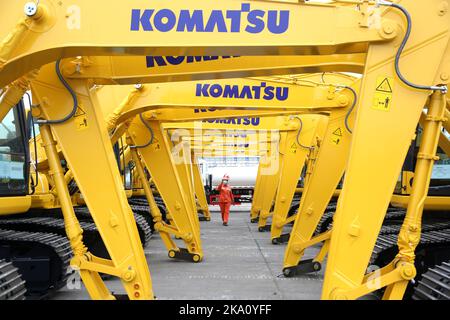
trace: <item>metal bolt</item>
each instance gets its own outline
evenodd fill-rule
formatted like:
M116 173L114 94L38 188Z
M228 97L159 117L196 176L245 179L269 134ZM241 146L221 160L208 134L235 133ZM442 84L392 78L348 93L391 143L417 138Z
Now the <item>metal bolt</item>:
M345 107L343 106L347 106L349 104L349 100L347 96L345 95L339 95L337 99L339 105Z
M380 35L385 39L391 39L395 38L397 34L396 29L396 25L395 25L391 22L385 21L382 26L382 27L380 31Z
M296 254L300 254L302 251L302 247L299 245L295 245L293 249L293 250Z
M414 266L413 265L408 263L403 265L401 271L401 275L405 280L409 280L413 279L416 275L416 271Z
M389 35L393 33L394 31L394 27L393 29L392 25L388 24L385 24L383 27L383 31L387 34Z
M24 12L26 16L30 17L34 16L37 12L38 8L37 4L33 2L29 2L25 4L24 8Z
M124 280L128 282L133 280L135 276L134 272L131 270L132 271L128 271L124 272L123 277Z
M360 227L358 225L352 224L349 228L349 229L348 233L352 236L354 237L358 237L360 234Z
M117 226L118 226L118 221L117 217L114 216L110 218L109 223L110 221L110 226L114 228Z
M443 3L442 1L438 8L438 14L441 16L445 15L448 11L448 3L443 1Z

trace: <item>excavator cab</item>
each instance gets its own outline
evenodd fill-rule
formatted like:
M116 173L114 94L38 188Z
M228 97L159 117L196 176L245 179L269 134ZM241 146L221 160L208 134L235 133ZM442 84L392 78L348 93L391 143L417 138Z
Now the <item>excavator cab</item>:
M439 158L433 167L428 194L429 197L443 197L450 195L450 158L442 147L438 146L436 154ZM411 192L414 175L414 169L416 164L420 141L422 137L422 129L418 128L416 133L417 137L412 143L409 150L406 158L394 192L395 195L409 195ZM443 131L442 134L442 139L447 139L447 133ZM430 200L437 200L438 199L428 199L428 205L431 202L438 202ZM438 210L448 209L444 207L442 207ZM441 203L446 203L443 198Z
M32 136L32 127L31 114L27 120L24 103L22 99L14 108L10 109L1 122L0 129L0 294L0 300L21 299L27 298L38 299L45 297L51 292L65 285L67 277L71 272L69 268L69 261L72 255L69 243L65 237L45 231L45 225L33 224L25 224L31 220L26 220L31 211L31 197L36 181L31 180L30 169L30 159L29 140ZM24 230L23 225L28 225Z
M25 210L21 205L11 206L9 205L12 201L17 203L16 199L26 197L29 192L28 186L29 172L29 155L27 141L27 135L24 104L21 100L14 108L10 109L1 122L0 131L0 216L6 212L15 209L19 212ZM3 259L5 256L9 256L10 251L10 247L3 245L0 240L0 300L19 300L24 299L26 291L25 282L22 278L19 269L10 261ZM8 232L0 228L0 233Z
M29 164L28 136L25 115L25 109L22 100L18 105L10 110L1 123L0 130L0 197L19 196L24 196L28 194L29 190L28 184L29 180Z

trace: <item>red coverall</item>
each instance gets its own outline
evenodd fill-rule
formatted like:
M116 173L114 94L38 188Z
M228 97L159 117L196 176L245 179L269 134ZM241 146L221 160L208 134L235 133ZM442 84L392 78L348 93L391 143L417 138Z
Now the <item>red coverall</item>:
M220 193L219 198L219 205L221 210L222 220L224 223L228 223L229 214L229 210L232 202L234 203L234 196L233 196L231 187L228 185L224 185L222 182L217 188L217 189Z

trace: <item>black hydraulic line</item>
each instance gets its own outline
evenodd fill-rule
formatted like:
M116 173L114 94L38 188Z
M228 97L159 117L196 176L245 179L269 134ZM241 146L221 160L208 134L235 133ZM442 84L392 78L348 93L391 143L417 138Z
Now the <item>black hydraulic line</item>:
M130 146L130 148L137 149L145 148L153 144L154 138L154 134L153 130L148 123L144 119L142 114L140 114L140 118L142 122L149 131L151 135L150 141L143 145Z
M408 86L415 89L424 90L441 91L445 93L448 91L448 87L444 85L440 86L431 86L414 84L405 78L400 69L400 64L399 66L401 56L403 52L411 34L412 28L412 19L410 13L402 6L398 4L387 1L380 1L379 4L385 6L389 6L395 8L399 10L403 13L406 18L407 22L407 29L404 37L396 54L395 59L395 70L397 75L402 82Z
M78 99L75 92L64 78L62 74L60 69L60 65L61 59L60 59L56 61L55 68L56 73L60 81L70 94L73 100L73 109L68 115L61 119L55 120L49 120L37 119L36 122L37 124L42 125L57 124L61 124L67 121L73 117L76 113L78 108Z
M301 143L299 139L301 133L303 129L303 122L301 118L297 116L295 118L299 120L300 124L300 127L297 133L296 139L299 146L301 146L301 147L309 150L313 150L315 148L312 146L306 146Z
M35 160L35 169L36 181L35 183L31 175L32 184L31 187L32 190L31 195L33 195L34 194L36 190L35 190L39 183L39 173L37 169L38 164L37 147L36 135L35 128L35 124L34 119L31 113L33 111L30 111L30 116L31 128L33 136L34 152L35 157L34 162ZM29 93L27 91L25 94L29 101L29 105L31 109L32 106L32 101ZM30 161L31 163L31 158Z
M357 104L358 100L358 96L356 91L351 87L347 86L343 86L342 88L346 89L352 92L352 93L354 97L353 102L351 107L347 113L345 119L345 126L348 132L351 134L353 133L352 129L349 126L349 125L348 121L350 116Z

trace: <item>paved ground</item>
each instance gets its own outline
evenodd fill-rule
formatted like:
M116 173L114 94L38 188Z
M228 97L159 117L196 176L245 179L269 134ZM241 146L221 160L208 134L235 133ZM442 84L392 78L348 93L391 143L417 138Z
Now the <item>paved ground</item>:
M219 300L238 299L319 299L323 278L323 273L303 276L299 278L284 278L281 273L285 245L275 245L271 244L269 233L258 233L256 224L249 223L249 206L233 207L230 216L230 224L227 228L221 225L219 207L211 207L212 222L201 222L201 233L205 259L201 264L170 260L158 236L154 235L149 246L145 250L151 273L154 292L158 299L215 299ZM88 295L76 277L72 279L68 286L57 294L53 299L88 299ZM112 279L106 281L108 287L116 293L124 293L120 281ZM318 252L318 248L313 248L307 253L305 258L309 258Z

